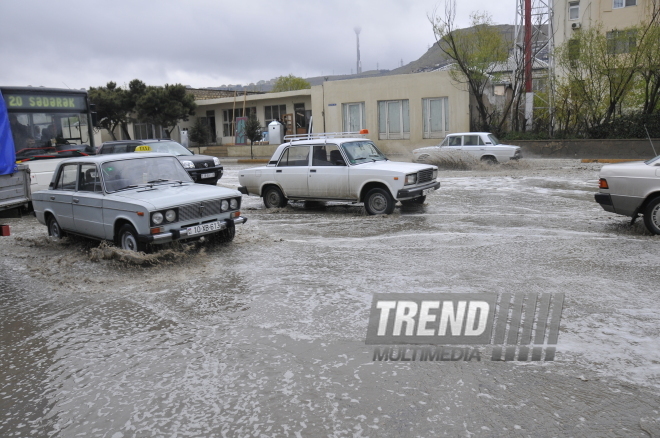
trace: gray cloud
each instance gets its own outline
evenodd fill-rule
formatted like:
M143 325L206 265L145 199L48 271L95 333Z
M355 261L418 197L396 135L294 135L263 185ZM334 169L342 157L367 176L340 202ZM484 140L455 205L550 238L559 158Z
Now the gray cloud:
M136 0L97 1L91 0L22 0L0 2L0 84L79 88L104 85L109 80L123 85L136 77L151 85L182 83L196 87L219 86L225 84L247 84L289 74L306 77L333 74L347 74L355 70L355 26L361 26L360 42L363 70L397 68L402 59L405 64L420 57L435 40L427 16L437 5L441 11L444 6L435 0L350 0L264 1L162 0L155 2ZM487 10L498 24L513 22L515 2L511 0L495 3L484 0L459 1L457 19L460 25L467 26L469 13L474 10Z

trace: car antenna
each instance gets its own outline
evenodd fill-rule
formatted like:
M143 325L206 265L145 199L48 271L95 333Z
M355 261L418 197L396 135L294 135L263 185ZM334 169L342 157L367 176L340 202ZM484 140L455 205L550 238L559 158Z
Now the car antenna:
M654 147L653 143L651 139L647 128L645 124L644 123L644 127L647 134L647 136L650 142L653 149L654 155L655 156L657 156L657 154Z

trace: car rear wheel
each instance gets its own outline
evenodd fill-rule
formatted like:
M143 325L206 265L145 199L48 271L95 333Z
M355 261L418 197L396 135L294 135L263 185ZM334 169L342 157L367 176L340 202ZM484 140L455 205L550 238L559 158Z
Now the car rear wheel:
M651 233L656 234L660 234L660 197L656 197L649 202L644 210L644 222L646 227Z
M51 216L48 221L48 235L56 239L60 239L66 236L66 233L62 230L54 216Z
M266 208L280 208L286 206L288 201L284 196L279 188L274 186L269 186L264 192L263 197L263 201Z
M132 225L128 224L124 224L120 229L117 238L119 247L124 250L138 252L145 252L146 248L146 244L139 242L137 233L135 229Z
M368 192L365 198L364 203L366 211L369 215L390 214L394 211L395 202L389 192L380 188L374 188Z
M482 158L481 156L481 161L486 163L490 165L493 165L497 163L497 159L495 157L491 156L483 156Z

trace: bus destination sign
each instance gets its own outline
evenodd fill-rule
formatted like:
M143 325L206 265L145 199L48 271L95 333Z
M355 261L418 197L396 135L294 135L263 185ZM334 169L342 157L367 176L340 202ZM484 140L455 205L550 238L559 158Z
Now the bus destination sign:
M6 93L4 97L8 109L36 109L59 110L75 110L86 111L86 100L84 95L63 95L16 94Z

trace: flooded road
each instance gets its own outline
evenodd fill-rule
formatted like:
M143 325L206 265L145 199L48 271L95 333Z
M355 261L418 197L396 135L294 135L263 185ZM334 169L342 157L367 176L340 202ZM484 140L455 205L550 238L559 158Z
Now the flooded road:
M78 238L53 243L33 217L0 220L12 226L12 236L0 238L0 436L54 437L249 436L342 436L655 436L660 433L660 363L659 238L649 235L640 222L629 228L627 218L605 212L594 201L599 166L571 160L524 160L520 165L441 173L442 188L428 197L424 206L377 217L365 216L362 206L293 204L281 209L265 210L259 198L244 198L242 213L249 219L231 244L190 248L184 253L165 252L145 266L93 256L99 243ZM373 348L364 344L373 293L500 293L562 292L566 294L555 362L492 362L485 356L480 362L373 362ZM220 184L235 188L240 165L228 164Z

